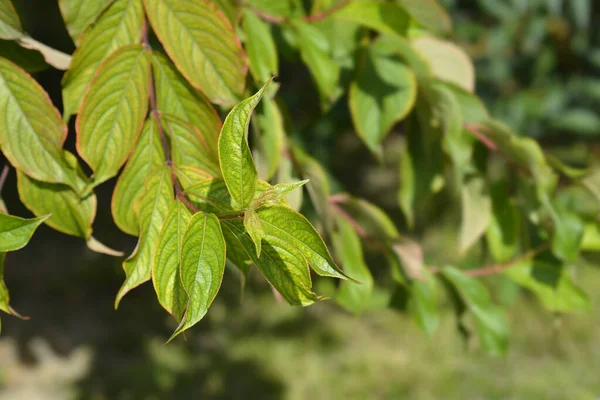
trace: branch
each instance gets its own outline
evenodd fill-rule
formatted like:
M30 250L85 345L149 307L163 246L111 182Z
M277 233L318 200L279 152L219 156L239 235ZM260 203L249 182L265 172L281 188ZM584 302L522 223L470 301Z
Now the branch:
M3 168L1 173L0 174L0 195L2 191L2 190L8 176L9 170L10 169L9 164L5 164Z

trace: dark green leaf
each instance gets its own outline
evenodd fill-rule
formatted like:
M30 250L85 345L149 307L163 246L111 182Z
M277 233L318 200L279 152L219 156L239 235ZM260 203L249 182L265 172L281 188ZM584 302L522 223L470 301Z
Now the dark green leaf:
M415 320L424 332L431 336L437 331L440 323L440 311L438 307L438 294L437 296L438 287L434 276L424 268L422 274L422 278L411 282L411 298L409 304L409 308Z
M492 200L492 213L486 233L487 245L493 257L496 262L505 262L514 257L518 249L519 237L519 211L513 200L509 197L507 181L497 181L490 186L490 193Z

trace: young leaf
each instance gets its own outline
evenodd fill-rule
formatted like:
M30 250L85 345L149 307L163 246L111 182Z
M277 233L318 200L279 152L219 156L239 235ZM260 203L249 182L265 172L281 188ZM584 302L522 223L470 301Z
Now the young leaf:
M274 76L278 75L279 64L276 47L270 30L270 26L253 12L247 9L244 13L244 28L246 36L246 50L248 55L250 70L256 82L261 83L265 83Z
M290 243L275 237L264 239L262 247L262 255L260 259L257 258L254 244L244 229L241 221L233 220L221 221L229 252L229 247L233 247L238 255L245 251L247 259L253 262L269 282L286 300L291 305L309 306L320 299L311 291L312 284L306 258Z
M21 23L17 14L12 4L11 0L0 0L0 39L5 40L14 40L19 38L23 36Z
M0 253L18 250L24 247L28 243L36 229L38 228L41 223L48 219L49 215L32 219L26 219L0 213Z
M267 96L262 99L258 108L258 112L254 119L260 131L258 148L260 160L263 161L264 168L260 168L260 162L258 172L260 177L265 180L270 180L276 172L281 162L285 141L285 131L283 117L275 101Z
M189 299L184 317L171 339L188 329L202 319L219 291L223 277L226 259L226 247L219 221L215 215L199 212L193 216L189 222L184 235L181 253L181 281Z
M346 275L340 270L331 257L323 240L308 220L300 214L284 206L276 205L258 211L258 216L260 217L265 235L265 239L270 239L274 238L288 243L300 251L319 275L347 279Z
M250 208L251 209L246 210L244 216L244 226L248 234L252 240L255 245L256 249L256 254L257 258L260 258L261 250L262 239L264 238L264 232L262 226L261 221L254 209Z
M351 2L334 13L332 17L354 22L359 23L380 32L404 37L408 26L409 18L404 9L396 4L387 2L380 2L373 0L357 0Z
M252 200L255 194L257 172L247 140L249 122L252 112L261 99L270 82L270 80L253 96L243 101L233 108L226 118L218 142L219 161L222 174L228 189L236 205L241 209L246 208Z
M466 305L475 318L476 327L482 347L489 353L493 355L500 355L505 354L508 343L508 325L503 311L492 303L489 297L489 293L484 285L475 279L466 275L459 270L453 267L444 267L442 270L443 276L447 279L455 286Z
M257 209L263 206L274 205L272 204L280 203L283 198L288 194L304 185L310 181L304 180L291 183L283 183L277 184L269 188L259 195L251 204L250 209Z
M97 203L96 195L92 193L87 195L83 198L66 185L38 181L17 170L17 184L19 196L24 205L36 216L51 215L45 222L49 226L58 231L66 234L86 239L90 238L92 234L92 224L95 218ZM69 153L64 153L73 163L77 162L75 156ZM79 166L76 171L80 176L85 174Z
M444 81L447 81L455 84L470 92L474 92L475 82L475 73L473 64L469 57L461 48L450 42L426 36L422 36L412 41L413 46L429 63L432 69L434 76Z
M485 181L480 176L472 179L463 186L462 193L462 217L460 231L459 247L461 252L464 252L474 245L485 232L490 222L492 211L492 204Z
M245 62L245 56L240 43L229 21L208 0L199 0L192 2L184 2L176 0L143 0L147 15L154 30L169 55L181 72L192 85L203 92L214 103L233 106L243 94L247 69Z
M175 165L185 165L197 168L205 171L214 176L220 176L220 171L216 147L211 147L202 133L192 125L181 119L167 115L161 115L160 121L168 137L170 142L173 161Z
M368 307L370 298L373 290L373 278L364 260L362 247L360 239L352 226L342 217L336 218L338 230L334 233L333 238L334 245L339 259L344 267L345 271L358 281L359 283L347 280L342 282L336 296L337 302L345 308L356 314L360 314Z
M157 107L162 114L171 115L190 123L198 128L208 147L216 151L218 138L222 125L221 120L217 112L201 93L189 85L185 79L176 69L167 57L160 53L152 52L152 67L156 92Z
M77 138L77 150L94 172L93 184L98 185L115 176L128 157L142 129L147 112L150 71L150 53L141 46L134 45L119 49L101 65L84 99L81 111L76 120Z
M101 16L91 29L86 30L81 39L80 45L73 55L71 66L62 79L64 106L64 119L68 120L71 115L78 113L82 101L89 84L101 63L116 50L123 46L140 43L144 14L141 2L132 0L115 0Z
M410 16L426 29L435 33L443 35L446 35L450 33L452 29L452 20L442 5L436 0L399 0L399 4L407 11Z
M63 156L62 146L67 134L67 128L45 91L25 72L7 60L0 58L0 143L3 153L13 166L35 179L46 182L63 183L76 188L77 177L66 161Z
M188 298L184 288L181 282L181 253L183 240L187 225L192 217L192 213L188 209L180 200L176 200L172 206L166 218L157 240L152 272L152 279L159 303L180 322L183 317Z
M317 85L320 95L322 108L327 109L329 105L335 101L339 95L338 84L340 73L340 68L332 59L330 53L330 47L327 39L321 31L317 27L299 20L294 20L292 25L297 35L301 58L307 66Z
M136 201L135 211L138 215L140 237L134 253L129 258L123 262L123 268L126 274L126 278L116 297L115 308L117 308L123 297L132 289L147 281L151 278L153 260L156 249L156 243L161 229L174 201L173 190L169 166L163 166L152 173L145 182L145 193Z
M381 153L380 144L395 124L404 118L410 111L415 103L417 91L417 84L415 76L411 70L405 66L396 54L388 52L385 47L378 46L379 41L375 41L369 48L364 50L362 59L355 80L351 83L348 100L353 121L359 135L370 150L377 154Z
M165 163L165 158L162 147L158 130L156 118L153 117L147 121L132 154L127 163L116 184L113 194L111 204L112 215L116 225L124 232L134 236L139 235L139 224L136 213L132 212L135 202L144 193L144 183L147 177L156 169Z
M76 0L58 0L59 7L69 34L75 43L78 44L81 35L87 27L93 23L107 7L111 4L113 0L98 0L94 1Z

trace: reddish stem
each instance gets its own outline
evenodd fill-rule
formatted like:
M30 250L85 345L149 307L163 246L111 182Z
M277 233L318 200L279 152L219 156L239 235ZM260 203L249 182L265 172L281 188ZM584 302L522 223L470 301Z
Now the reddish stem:
M485 146L491 151L494 152L498 151L498 148L494 142L486 136L479 131L479 126L474 124L465 124L464 126L466 130L472 134Z
M1 173L0 174L0 195L2 191L2 190L8 176L10 167L9 166L7 163L3 168Z

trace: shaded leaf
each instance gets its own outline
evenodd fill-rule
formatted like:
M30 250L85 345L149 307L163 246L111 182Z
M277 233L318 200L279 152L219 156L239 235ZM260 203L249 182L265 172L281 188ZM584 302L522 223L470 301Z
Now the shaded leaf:
M545 198L543 203L553 222L554 226L554 230L552 238L551 247L553 254L561 260L570 261L576 260L579 254L581 242L583 237L584 224L579 216L556 201Z
M19 45L17 41L0 40L0 56L7 59L15 64L29 73L34 73L42 71L48 68L48 65L39 51L27 49Z
M78 0L59 0L58 4L66 26L70 36L76 44L79 43L79 39L84 30L95 21L106 8L110 5L113 0L98 0L94 1Z
M200 212L194 215L189 222L184 235L181 253L181 280L189 299L186 311L181 324L170 339L188 329L202 319L207 312L218 292L222 281L226 259L226 247L219 221L215 215Z
M115 0L101 16L95 24L82 35L79 48L75 51L70 68L64 76L62 81L64 108L64 119L68 120L71 115L78 113L86 91L100 64L116 50L124 46L141 42L141 33L144 15L141 2L134 0Z
M263 84L273 77L278 75L279 69L279 64L276 47L271 32L269 24L265 22L252 11L246 10L244 13L244 28L246 36L246 49L248 56L250 70L256 82Z
M170 57L187 80L196 88L202 91L212 102L227 105L234 105L243 93L247 68L245 62L245 56L240 43L230 23L222 14L217 12L214 4L206 0L198 0L194 2L183 2L175 0L144 0L146 13L154 30Z
M496 262L504 262L508 261L514 257L518 249L519 235L519 210L515 204L509 196L507 181L497 181L490 186L490 193L492 201L492 213L486 233L486 237L487 245L493 257Z
M251 114L263 95L270 82L266 83L256 94L243 101L233 108L226 118L219 138L218 147L220 166L223 177L235 204L242 209L249 205L255 194L257 172L248 143L248 130Z
M141 46L134 45L119 49L102 64L84 99L81 111L76 120L77 138L77 149L80 155L94 171L93 184L97 185L115 176L127 159L143 127L148 105L150 70L150 53Z
M459 243L461 253L465 252L475 244L487 230L492 214L492 203L486 183L482 177L474 177L463 186L461 194L462 214Z
M2 213L0 213L0 253L18 250L24 247L28 243L36 229L50 216L48 215L32 219L26 219Z
M132 212L135 202L144 192L144 183L147 177L156 169L164 164L165 160L157 125L157 120L153 117L147 121L131 155L116 184L113 194L111 204L112 215L116 225L124 232L134 236L139 235L139 224L136 213Z
M182 320L187 305L188 297L181 281L181 253L184 236L188 223L192 217L192 213L188 209L179 199L173 203L166 218L163 226L158 236L152 270L152 280L159 303L178 321Z
M135 204L135 212L137 213L140 226L140 236L136 248L131 256L123 262L123 268L127 277L116 296L115 307L116 309L123 297L132 289L151 279L153 260L156 249L156 243L161 229L174 201L174 196L169 166L163 166L152 173L146 180L144 193Z
M363 199L344 194L335 196L335 203L340 207L348 214L372 237L382 241L391 241L399 238L399 233L394 223L382 209L375 205Z

